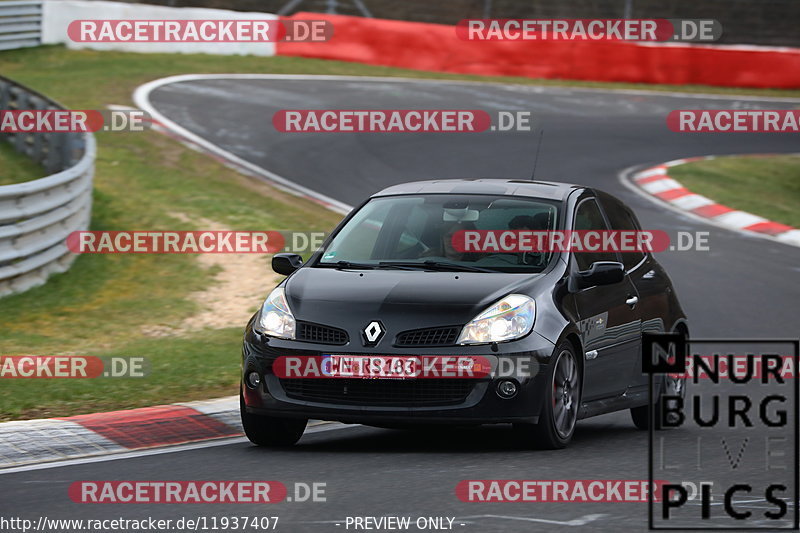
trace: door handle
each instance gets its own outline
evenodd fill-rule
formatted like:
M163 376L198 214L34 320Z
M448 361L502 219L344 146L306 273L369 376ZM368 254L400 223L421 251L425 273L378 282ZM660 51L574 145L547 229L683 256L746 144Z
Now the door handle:
M634 307L638 302L638 297L636 296L630 296L632 297L628 297L625 301L626 304L632 307Z

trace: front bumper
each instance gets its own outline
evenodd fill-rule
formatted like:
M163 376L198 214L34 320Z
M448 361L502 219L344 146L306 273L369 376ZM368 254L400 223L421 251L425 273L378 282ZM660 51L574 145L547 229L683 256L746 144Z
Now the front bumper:
M494 352L490 346L476 346L405 348L386 346L374 349L351 345L335 346L270 338L259 335L249 324L244 337L242 357L242 392L247 411L254 414L380 425L385 424L483 424L490 423L537 422L547 379L548 363L554 348L552 343L535 333L517 341L499 344ZM339 378L316 378L306 387L277 376L272 372L272 363L280 356L316 357L326 354L409 356L482 356L491 364L492 370L488 376L476 378L429 379L404 380L388 379L361 379L356 382ZM502 398L497 392L498 382L512 379L517 385L517 394L511 398ZM246 375L257 371L261 377L261 384L254 388L247 385ZM348 382L353 396L348 397Z

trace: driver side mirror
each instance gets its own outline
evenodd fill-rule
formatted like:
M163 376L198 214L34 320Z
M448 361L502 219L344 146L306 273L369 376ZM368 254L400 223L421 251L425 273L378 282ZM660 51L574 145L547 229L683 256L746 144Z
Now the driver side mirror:
M589 269L574 273L570 278L571 288L573 292L589 287L601 285L610 285L623 281L625 274L624 266L621 262L605 261L598 261L593 263Z
M302 257L300 255L292 253L278 253L273 256L271 264L274 271L279 274L288 276L301 267L303 263Z

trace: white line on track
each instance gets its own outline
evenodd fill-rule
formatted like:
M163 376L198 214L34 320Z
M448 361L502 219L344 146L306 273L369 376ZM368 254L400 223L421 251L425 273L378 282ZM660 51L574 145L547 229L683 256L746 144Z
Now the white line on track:
M747 505L750 504L767 504L765 498L756 498L758 499L740 500L732 500L731 503L737 506L745 506L749 508L756 508L773 509L774 505L767 506ZM778 498L779 500L783 500L789 507L793 507L794 505L792 500L788 498ZM722 501L723 502L709 502L709 506L717 506L726 505L726 502ZM687 503L687 505L702 506L703 502L692 501Z
M561 521L529 517L484 514L486 515L476 515L457 518L462 519L491 518L542 523L567 526L582 526L600 519L609 515L603 514L591 514L566 521Z
M164 454L188 451L199 449L238 444L245 444L250 442L244 437L231 437L158 448L154 448L97 456L92 456L67 460L33 464L0 469L0 475L21 472L55 468L101 462L127 459ZM363 427L358 425L348 425L340 423L325 423L317 426L310 427L303 433L305 435L357 427Z
M332 210L341 214L346 214L352 210L352 206L293 182L286 178L248 161L228 151L172 121L156 109L149 100L149 95L152 90L167 84L183 81L194 81L202 79L225 79L233 75L219 76L191 75L184 76L173 76L152 81L137 88L134 92L133 99L139 108L149 113L151 117L161 125L201 148L226 160L254 174L263 178L284 190L302 195L322 203Z

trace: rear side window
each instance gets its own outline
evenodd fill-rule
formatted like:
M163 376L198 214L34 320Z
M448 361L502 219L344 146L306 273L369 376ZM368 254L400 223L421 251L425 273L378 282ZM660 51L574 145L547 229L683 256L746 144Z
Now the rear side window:
M621 203L610 198L604 198L602 199L606 214L613 230L630 231L638 231L640 227L631 212ZM630 270L640 263L645 256L643 252L639 251L621 252L622 261L627 271Z
M581 201L576 211L574 225L574 230L589 230L604 231L609 229L603 217L596 201L592 199ZM592 263L599 261L619 261L615 252L575 252L573 255L580 271L589 269Z

